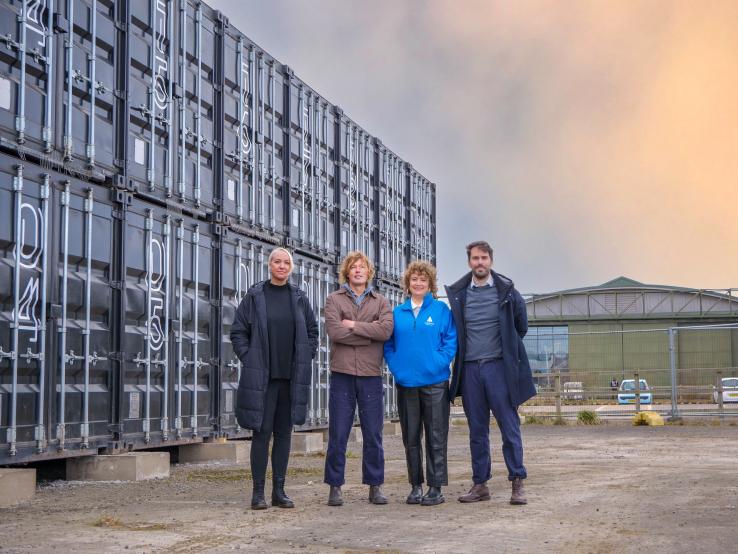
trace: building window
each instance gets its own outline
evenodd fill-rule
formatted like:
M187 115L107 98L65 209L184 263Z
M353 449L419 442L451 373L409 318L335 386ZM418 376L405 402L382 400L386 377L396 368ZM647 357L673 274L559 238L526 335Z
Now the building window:
M569 366L568 326L531 326L526 336L523 340L531 367L534 372L547 373L558 370L568 370Z

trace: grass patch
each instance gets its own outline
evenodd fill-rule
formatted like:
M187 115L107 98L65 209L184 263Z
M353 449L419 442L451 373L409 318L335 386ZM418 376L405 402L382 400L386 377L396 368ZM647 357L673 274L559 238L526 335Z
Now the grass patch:
M125 523L116 517L108 515L103 515L92 524L94 527L133 531L147 531L166 530L170 527L164 523L145 523L131 524Z
M553 418L552 425L565 426L569 424L567 422L563 417L560 416Z
M529 425L542 425L546 423L545 418L535 415L526 415L525 417L524 424Z
M451 420L451 425L456 426L467 426L467 421L466 417L452 417Z
M346 458L349 459L357 459L361 457L356 453L352 451L347 451L346 454Z
M577 419L578 423L588 425L597 425L603 422L602 421L598 414L592 411L588 410L582 410L577 413Z

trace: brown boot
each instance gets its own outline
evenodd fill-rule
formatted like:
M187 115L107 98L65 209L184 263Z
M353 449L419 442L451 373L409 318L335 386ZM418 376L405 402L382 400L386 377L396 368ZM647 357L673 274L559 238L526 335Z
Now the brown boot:
M517 505L523 505L527 504L527 499L525 493L522 478L516 477L512 482L512 493L510 501L510 504Z
M474 484L468 493L458 498L459 501L463 503L471 503L481 501L485 501L490 500L490 493L488 488L484 482L479 484Z

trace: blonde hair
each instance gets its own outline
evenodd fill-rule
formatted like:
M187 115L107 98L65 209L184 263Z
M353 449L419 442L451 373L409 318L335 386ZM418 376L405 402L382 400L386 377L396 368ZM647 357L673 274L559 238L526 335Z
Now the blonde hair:
M290 274L294 268L294 261L292 255L289 250L283 247L277 247L271 251L268 257L268 265L270 265L273 258L275 254L279 251L286 253L289 259L290 263Z
M417 260L410 263L405 270L402 280L402 284L405 291L409 293L411 275L417 274L426 277L428 280L429 289L435 299L437 296L437 270L432 264L426 261Z
M343 260L339 269L338 279L340 284L344 284L349 280L348 277L351 266L355 264L356 262L361 261L368 267L368 277L367 281L371 281L375 274L375 270L374 266L368 257L362 251L350 251Z

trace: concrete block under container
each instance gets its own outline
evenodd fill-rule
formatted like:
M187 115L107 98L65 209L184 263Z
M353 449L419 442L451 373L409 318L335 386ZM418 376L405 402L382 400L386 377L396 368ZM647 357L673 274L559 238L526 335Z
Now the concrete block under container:
M362 432L360 427L352 427L348 438L348 442L361 443L363 442L363 437ZM329 440L329 429L324 429L322 433L323 437L323 441L327 444Z
M34 498L36 486L36 469L18 468L0 468L0 508L7 507L29 501Z
M297 432L292 434L292 446L291 451L295 454L306 454L322 452L324 443L322 434L313 432Z
M385 421L383 429L383 435L401 435L401 426L399 422Z
M117 455L101 455L67 459L66 476L68 480L109 481L138 481L161 478L168 478L170 474L170 456L168 452L135 452Z
M236 464L245 463L249 460L250 442L246 441L230 441L224 442L200 443L180 446L178 459L180 463L198 463L214 461L228 461Z

